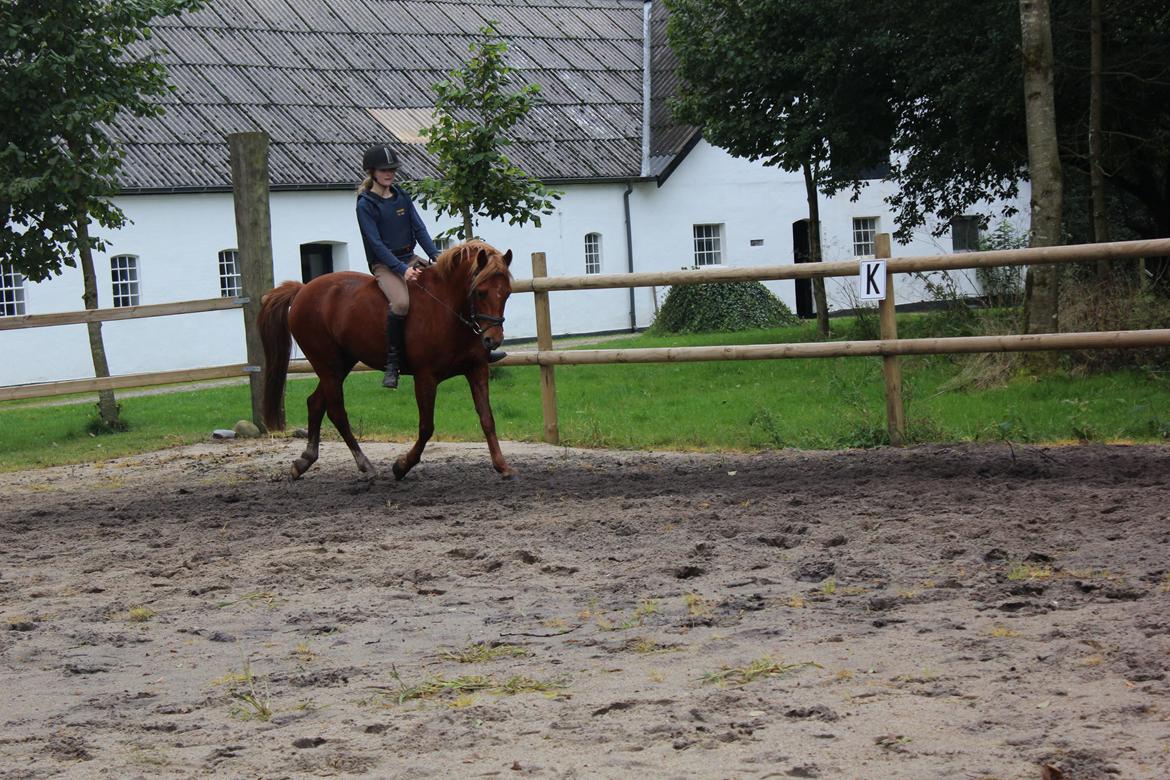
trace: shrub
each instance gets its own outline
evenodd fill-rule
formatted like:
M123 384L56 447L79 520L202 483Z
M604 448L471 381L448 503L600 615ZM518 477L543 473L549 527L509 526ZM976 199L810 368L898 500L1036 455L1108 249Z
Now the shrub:
M760 328L772 328L796 324L800 322L787 306L759 282L734 282L675 286L671 288L650 330L657 333L676 333L732 331Z
M1129 330L1165 328L1170 321L1170 300L1129 280L1113 275L1107 281L1081 280L1061 285L1060 330L1067 332ZM1151 368L1163 370L1170 368L1170 356L1164 348L1143 349L1106 349L1075 351L1069 354L1072 364L1086 371L1108 371L1126 368Z
M988 306L998 308L1019 306L1023 301L1024 266L1001 266L976 268L976 277L983 291L984 298ZM981 251L1003 250L1025 248L1028 244L1027 234L1016 229L1008 220L1002 220L992 232L981 239L979 247Z

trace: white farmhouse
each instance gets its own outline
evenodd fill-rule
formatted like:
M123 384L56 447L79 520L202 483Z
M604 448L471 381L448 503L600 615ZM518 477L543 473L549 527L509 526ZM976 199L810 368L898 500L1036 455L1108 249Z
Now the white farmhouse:
M670 270L699 265L750 266L795 263L807 234L807 209L802 177L729 155L703 141L695 128L673 122L667 102L676 84L661 3L626 0L443 2L383 0L210 0L200 12L158 22L152 46L163 47L175 91L161 119L125 121L118 129L128 149L119 204L132 223L106 236L110 251L96 256L101 308L232 296L238 291L235 227L226 134L261 130L270 134L271 207L275 278L307 280L326 271L367 269L353 210L362 152L371 142L389 142L401 153L403 179L437 174L418 133L430 121L431 85L462 62L478 29L490 19L510 45L508 59L525 82L541 84L544 101L519 129L511 155L523 168L563 191L557 210L537 228L481 222L476 231L494 246L513 249L515 276L530 277L530 253L546 252L550 275ZM112 374L123 374L246 362L241 313L235 310L104 324L103 331ZM84 325L0 331L0 386L93 376ZM576 334L645 328L653 321L659 289L553 293L553 332ZM821 201L822 238L827 261L871 254L874 234L893 230L884 181L874 180L855 202L845 195ZM82 309L80 272L73 270L42 284L26 283L0 260L0 317ZM508 305L509 340L535 336L532 297L517 294ZM769 284L794 312L813 316L807 281ZM895 246L895 254L932 254L953 249L925 234L908 246ZM854 305L844 282L830 283L830 306L836 310ZM455 223L423 212L434 234ZM973 236L966 227L954 236L954 249L968 248ZM915 299L899 286L899 301Z

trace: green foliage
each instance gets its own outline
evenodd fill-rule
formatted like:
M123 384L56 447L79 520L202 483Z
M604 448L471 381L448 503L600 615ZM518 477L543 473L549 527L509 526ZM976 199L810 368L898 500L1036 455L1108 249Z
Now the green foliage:
M843 0L742 0L733 4L722 0L666 0L671 13L668 28L669 41L679 59L682 84L673 110L680 121L701 125L706 139L734 153L794 172L809 162L820 187L830 193L853 181L857 173L887 155L894 128L891 107L869 84L886 81L889 65L879 49L836 45L842 37L858 36L880 16L877 4L860 4Z
M0 4L0 151L0 256L31 280L41 281L77 263L75 256L83 242L93 249L105 248L100 237L78 236L78 219L92 220L104 228L119 228L126 222L123 213L105 198L115 194L123 150L112 133L114 123L122 116L148 117L162 114L161 98L171 91L164 69L143 43L151 37L151 21L197 7L201 0L7 0Z
M872 448L889 444L889 433L880 408L875 403L869 388L858 385L850 375L839 367L830 376L828 394L839 401L843 408L842 423L832 440L833 447L841 448Z
M427 138L426 150L436 157L441 178L424 178L413 186L421 205L433 205L439 213L461 217L464 225L456 231L466 240L475 215L506 220L512 225L541 224L540 214L550 214L560 193L547 188L512 162L504 152L512 141L510 133L539 101L540 85L530 84L513 91L514 70L504 63L508 44L500 39L491 21L480 30L480 39L469 44L470 59L458 70L450 72L448 79L432 85L436 96L435 125L422 131Z
M1096 278L1069 279L1062 284L1060 329L1067 332L1140 330L1166 328L1170 321L1170 302L1167 298L1120 275L1114 275L1103 281ZM1170 369L1170 350L1163 348L1141 349L1104 349L1069 352L1065 357L1066 364L1081 371L1101 372L1130 368L1163 371Z
M101 416L100 411L100 405L95 405L95 415L88 420L85 427L86 432L93 437L117 433L121 433L129 430L129 423L123 420L116 414L114 419L108 421ZM116 411L119 415L121 410L121 405L116 405Z
M981 201L1015 197L1026 174L1027 150L1019 4L986 0L868 0L665 0L672 12L668 35L681 63L680 119L700 125L706 138L734 153L796 170L802 159L831 163L820 183L825 190L858 186L857 166L892 151L891 179L898 185L889 201L896 214L897 238L904 241L933 214L939 235L947 229L950 218L979 212ZM1170 180L1170 80L1166 80L1166 42L1170 37L1170 4L1163 0L1103 3L1103 114L1105 182L1113 203L1134 203L1134 208L1117 212L1127 230L1146 238L1170 232L1170 200L1156 183ZM1066 169L1079 172L1088 168L1089 6L1084 0L1051 0L1059 146Z
M1001 266L976 268L976 277L983 291L984 298L988 305L996 308L1017 306L1022 302L1024 266ZM979 247L981 251L992 251L1025 248L1028 244L1028 238L1025 232L1016 229L1014 225L1007 220L1001 220L993 231L980 239Z
M671 288L655 319L651 330L656 333L691 333L695 332L738 331L755 328L772 328L795 324L799 322L786 305L759 282L678 285Z

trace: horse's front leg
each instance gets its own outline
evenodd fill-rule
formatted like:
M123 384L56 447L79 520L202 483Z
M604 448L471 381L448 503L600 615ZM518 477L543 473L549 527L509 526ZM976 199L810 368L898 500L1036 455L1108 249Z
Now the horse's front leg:
M515 477L516 473L506 462L500 448L495 428L494 417L491 409L488 389L489 369L486 362L466 374L473 399L489 449L493 466L506 480Z
M432 375L419 372L414 377L415 394L419 417L418 437L413 447L404 455L397 458L392 467L393 474L397 480L401 480L420 460L424 449L434 430L434 411L437 383Z

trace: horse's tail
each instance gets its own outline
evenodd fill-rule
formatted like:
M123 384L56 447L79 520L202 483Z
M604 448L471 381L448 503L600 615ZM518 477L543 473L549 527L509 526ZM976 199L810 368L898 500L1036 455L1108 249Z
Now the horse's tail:
M268 430L283 430L285 426L283 407L283 398L291 352L291 335L288 324L289 308L293 299L304 285L294 281L286 281L262 297L258 321L265 359L263 405L263 419Z

